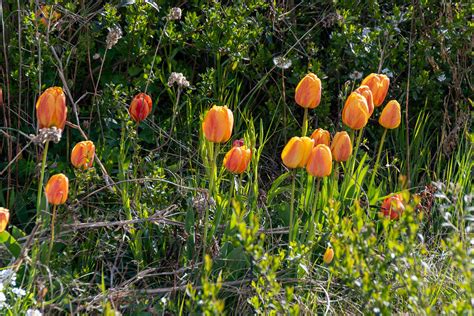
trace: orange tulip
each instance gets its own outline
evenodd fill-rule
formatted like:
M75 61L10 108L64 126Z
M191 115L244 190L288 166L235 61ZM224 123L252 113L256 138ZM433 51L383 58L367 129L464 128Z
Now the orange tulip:
M326 264L330 264L332 261L334 257L334 250L332 248L328 247L325 252L323 258L323 262Z
M401 109L399 103L395 100L390 100L384 108L379 119L379 124L388 129L393 129L397 128L400 124L401 120Z
M326 130L319 128L312 133L311 137L314 141L314 145L323 144L329 146L330 142L330 133Z
M55 22L60 18L61 14L53 10L52 9L50 5L42 5L39 10L35 13L36 19L42 23L46 28L50 22ZM50 14L52 14L51 18Z
M139 94L135 96L132 100L129 108L129 112L131 117L135 122L139 123L147 118L150 113L151 113L152 107L152 101L151 97L144 93L139 93Z
M332 169L332 155L329 147L323 144L319 144L313 148L309 157L306 167L307 172L311 175L315 177L321 177L330 176Z
M332 156L335 161L340 162L347 161L351 155L352 153L352 145L351 140L347 132L343 131L335 134L335 135L332 142L331 147Z
M295 95L295 100L297 104L304 108L309 108L314 109L319 105L321 98L321 82L319 78L313 73L309 73L299 82L296 88Z
M286 145L281 153L281 157L284 164L289 168L305 167L312 149L314 145L314 140L308 137L292 137Z
M40 129L44 128L48 128L55 127L59 129L63 130L66 122L67 114L66 99L62 88L58 87L50 87L43 92L38 99L36 105L36 111L37 117L39 124Z
M10 216L9 210L5 208L1 207L0 208L0 233L4 231L6 228L8 224Z
M387 94L390 82L390 79L386 75L382 74L378 74L372 73L365 78L362 82L362 85L367 85L372 92L374 104L378 108L383 102Z
M343 109L342 116L343 123L352 129L359 130L363 128L368 123L369 114L367 102L365 97L360 94L356 92L352 92L346 101Z
M223 163L224 167L230 172L237 174L243 173L247 168L251 159L251 150L246 147L241 141L235 141L233 148L231 148L229 152L225 155Z
M374 110L374 106L373 97L372 93L369 87L365 85L361 85L360 87L353 91L365 97L367 102L369 117L371 116Z
M72 151L71 156L71 161L72 165L76 168L81 168L85 170L89 168L93 165L95 152L95 147L93 141L81 141L75 145Z
M222 143L228 141L231 136L232 132L234 119L232 111L225 106L218 106L214 105L206 114L203 121L202 125L204 136L210 141L216 143Z
M45 192L46 198L49 204L56 205L64 204L68 197L68 178L63 174L56 174L51 177L48 181L45 188Z
M399 218L405 209L402 196L401 194L395 194L385 199L381 207L381 212L383 216L390 217L391 220L395 220Z

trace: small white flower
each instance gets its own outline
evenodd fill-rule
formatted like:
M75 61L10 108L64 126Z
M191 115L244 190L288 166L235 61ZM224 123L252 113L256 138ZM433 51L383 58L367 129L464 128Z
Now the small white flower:
M389 78L393 78L393 73L390 69L386 68L385 67L382 71L382 73L386 74Z
M281 69L287 69L291 67L292 63L291 59L287 58L283 56L278 56L273 58L273 62L275 66Z
M6 297L4 293L2 292L0 292L0 303L2 303L6 302Z
M95 53L93 56L93 59L96 60L100 58L100 54L99 53Z
M443 73L437 77L437 79L438 81L442 82L446 80L446 75Z
M172 20L179 20L181 19L182 11L181 9L177 7L173 7L170 11L169 15L169 19Z
M350 74L349 77L350 79L354 80L358 80L362 78L363 73L356 70Z
M181 73L172 72L168 80L168 86L171 87L176 83L180 88L188 88L190 85L189 81L187 81L186 77Z
M43 315L39 310L35 309L28 309L26 313L26 316L41 316Z
M14 294L21 297L26 295L26 294L25 290L24 290L20 288L14 288L10 291Z

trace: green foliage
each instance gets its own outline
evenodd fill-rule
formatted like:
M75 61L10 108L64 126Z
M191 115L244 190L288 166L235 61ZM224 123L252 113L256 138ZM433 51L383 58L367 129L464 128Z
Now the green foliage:
M292 6L293 2L256 0L212 2L197 0L182 2L182 19L171 19L173 0L45 1L61 17L43 25L37 17L39 2L7 0L0 3L1 32L0 169L0 206L10 209L11 219L6 231L0 232L0 263L9 278L0 278L0 315L25 314L28 309L37 309L46 314L160 314L366 314L470 314L473 296L471 234L474 215L472 178L473 156L470 68L472 28L468 4L460 2L414 1L304 1ZM335 173L319 182L303 170L289 171L281 165L280 152L291 135L300 135L303 110L292 101L297 82L310 70L322 79L323 92L320 107L309 112L309 131L321 126L333 133L343 129L340 117L346 97L371 72L386 73L392 82L386 100L397 99L402 107L402 123L399 129L388 131L377 173L373 165L383 130L378 125L378 108L365 129L351 136L358 149L348 162L334 164ZM51 234L49 226L52 208L42 199L36 209L36 197L44 145L31 142L30 134L38 134L35 103L42 91L51 86L62 86L66 92L69 121L58 144L49 143L45 178L62 171L70 178L68 203L59 207L51 258L47 259ZM213 105L227 105L234 113L233 137L225 144L210 144L201 133L203 114ZM222 166L224 155L239 138L253 151L250 165L242 175L229 174ZM86 137L95 142L97 159L91 170L74 170L70 164L71 147ZM132 97L142 91L153 97L153 108L147 119L139 124L131 120L128 109ZM378 214L384 198L403 191L405 210L399 220L391 221ZM187 87L167 83L172 72L182 73L191 84ZM326 265L321 258L329 245L336 251L332 263ZM290 202L294 205L294 227L290 225ZM294 180L296 198L290 199ZM24 290L24 295L16 294L15 286ZM288 231L294 231L294 241L290 241Z

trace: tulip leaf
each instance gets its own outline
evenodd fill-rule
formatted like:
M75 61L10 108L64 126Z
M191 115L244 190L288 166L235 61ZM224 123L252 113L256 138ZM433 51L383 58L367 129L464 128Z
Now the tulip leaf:
M13 236L10 235L8 231L4 231L0 233L0 243L3 243L13 256L17 258L20 255L21 251L21 247Z

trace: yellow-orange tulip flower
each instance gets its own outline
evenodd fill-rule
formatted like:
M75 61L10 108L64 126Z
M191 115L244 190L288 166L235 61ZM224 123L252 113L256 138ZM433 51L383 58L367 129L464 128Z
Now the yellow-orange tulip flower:
M66 100L65 95L62 88L58 87L50 87L43 92L38 99L36 105L36 111L37 117L39 124L40 129L44 128L48 128L55 127L59 129L63 130L66 122L67 114Z
M325 252L323 258L323 262L326 264L330 264L332 261L334 257L334 250L332 248L328 247Z
M313 109L317 107L320 103L321 97L321 82L319 78L313 73L309 73L299 82L296 88L295 95L295 100L297 104L304 108L309 108Z
M76 168L84 169L84 170L89 168L93 165L95 152L95 147L93 141L81 141L75 145L72 151L71 156L71 161L72 165Z
M399 103L395 100L390 100L384 108L379 119L379 124L388 129L393 129L397 128L400 124L401 120L401 109Z
M0 208L0 233L4 231L6 228L8 224L10 216L9 210L5 208L1 207Z
M68 178L63 174L56 174L51 177L48 181L45 188L45 192L46 198L49 204L56 205L64 204L68 197Z
M402 196L401 194L395 194L385 199L381 207L381 212L383 216L390 217L391 220L395 220L399 218L405 209Z
M284 164L289 168L305 167L312 149L314 145L314 140L308 137L297 137L295 136L287 143L282 152L281 157Z
M365 97L358 93L352 92L349 96L345 103L342 114L342 119L343 123L352 129L359 130L363 128L367 123L369 118L368 107L367 102Z
M353 91L360 94L366 98L368 108L369 116L369 117L373 114L374 108L373 96L371 91L369 87L365 85L361 85L360 87Z
M218 106L214 105L206 114L203 121L202 125L204 136L210 141L216 143L222 143L228 141L231 136L233 128L233 124L234 120L232 111L225 106Z
M329 146L330 142L330 133L326 130L319 128L312 133L311 137L314 141L314 145L323 144Z
M311 175L315 177L321 177L330 176L332 169L332 156L330 148L326 145L320 144L313 148L309 157L306 167L307 172Z
M343 131L335 134L335 135L332 142L331 147L332 156L335 161L340 162L347 161L351 155L352 153L352 145L351 140L347 132Z
M53 10L50 5L42 5L39 10L35 13L36 19L46 27L47 27L50 22L55 22L60 18L61 14Z
M144 93L139 93L139 94L135 96L132 100L129 108L129 112L132 119L133 120L138 123L146 119L151 112L152 108L152 100L150 96Z
M233 146L225 156L223 162L224 167L230 172L237 174L243 173L247 168L251 159L251 150L244 145L240 141L236 141Z
M362 85L367 85L372 92L374 104L378 108L383 102L387 94L390 82L390 79L386 75L382 74L378 74L372 73L365 78L362 82Z

